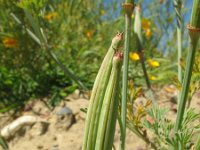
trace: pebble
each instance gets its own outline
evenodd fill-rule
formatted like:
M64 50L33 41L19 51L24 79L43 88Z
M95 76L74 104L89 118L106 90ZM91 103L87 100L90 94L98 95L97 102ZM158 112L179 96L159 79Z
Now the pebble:
M69 115L73 114L71 109L69 107L65 106L63 107L57 112L56 111L56 115L59 115L57 116L62 115Z

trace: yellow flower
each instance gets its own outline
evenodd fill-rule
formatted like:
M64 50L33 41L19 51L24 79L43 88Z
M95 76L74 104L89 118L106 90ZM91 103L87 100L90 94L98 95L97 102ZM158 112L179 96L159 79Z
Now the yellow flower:
M145 35L147 39L150 39L151 35L151 31L152 30L149 29L145 30Z
M142 20L142 29L145 30L150 29L151 23L148 19L144 18Z
M17 46L17 40L13 38L7 37L5 38L4 38L2 42L3 42L3 45L7 48L12 48Z
M140 60L140 58L139 54L134 52L130 52L129 56L131 60L136 61Z
M50 21L54 19L58 16L58 13L56 12L51 12L47 13L45 16L44 14L44 19L48 21Z
M144 18L142 20L142 29L144 30L146 38L149 39L151 36L151 31L150 26L151 28L151 23L148 19Z
M158 77L151 75L150 74L149 79L154 81L158 79L156 78Z
M152 59L148 59L148 61L147 61L150 67L155 68L155 67L159 67L160 65L160 63L159 62Z
M94 32L92 31L87 31L86 34L87 37L90 38L92 37Z

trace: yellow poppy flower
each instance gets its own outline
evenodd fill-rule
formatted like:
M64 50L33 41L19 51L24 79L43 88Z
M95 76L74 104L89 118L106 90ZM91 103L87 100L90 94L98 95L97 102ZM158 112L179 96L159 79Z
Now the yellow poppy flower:
M160 65L160 63L159 62L152 59L148 59L148 61L147 61L150 67L155 68L155 67L159 67Z
M139 54L134 52L130 52L129 56L131 60L136 61L140 60L140 58Z
M153 81L157 80L157 77L152 75L151 76L150 74L149 79Z
M3 42L3 45L7 48L12 48L17 46L17 40L13 38L7 37L5 38L4 38L2 42Z
M151 23L148 19L144 18L142 20L142 29L144 30L146 38L149 39L150 38L152 33L150 27L151 27Z
M145 30L145 35L147 39L150 39L151 35L151 31L152 30L149 29Z
M142 29L145 30L150 29L151 23L148 19L144 18L142 20Z
M58 13L56 12L51 12L47 13L45 16L44 14L44 19L48 21L50 21L56 18L57 16L58 18Z
M86 33L86 37L91 38L92 37L94 32L92 31L87 31Z

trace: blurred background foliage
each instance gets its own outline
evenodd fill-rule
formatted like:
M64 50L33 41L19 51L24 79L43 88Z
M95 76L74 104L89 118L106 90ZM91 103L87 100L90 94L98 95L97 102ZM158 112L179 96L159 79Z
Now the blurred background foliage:
M28 100L46 96L50 96L50 102L53 106L69 93L80 87L74 81L72 76L66 75L61 67L52 58L49 54L48 47L52 52L64 66L68 69L90 90L94 80L100 64L116 32L124 30L124 17L121 8L122 1L114 0L107 1L77 0L0 0L0 81L0 111L4 112L14 108L22 107ZM171 0L138 0L137 3L141 5L143 14L142 24L144 43L144 54L146 59L147 71L152 83L158 85L169 84L173 82L173 78L176 78L177 67L176 40L176 17L173 8L173 4ZM134 41L133 39L130 55L130 65L129 78L132 79L137 86L141 86L145 85L141 65L138 60L140 59L134 46ZM187 24L188 12L192 9L188 2L190 0L185 0L183 4L184 22ZM184 45L183 53L186 53L188 38L184 33ZM134 14L132 17L134 22Z

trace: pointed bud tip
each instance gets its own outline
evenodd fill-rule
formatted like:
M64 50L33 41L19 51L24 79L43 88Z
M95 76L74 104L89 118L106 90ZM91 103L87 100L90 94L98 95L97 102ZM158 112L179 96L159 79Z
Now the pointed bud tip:
M116 36L112 39L112 46L116 51L118 49L123 39L123 32L117 32Z
M123 32L120 32L118 31L115 37L115 38L119 40L123 40Z
M114 57L119 60L122 60L123 58L123 53L119 51L115 53Z

